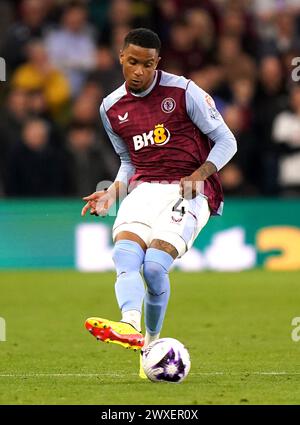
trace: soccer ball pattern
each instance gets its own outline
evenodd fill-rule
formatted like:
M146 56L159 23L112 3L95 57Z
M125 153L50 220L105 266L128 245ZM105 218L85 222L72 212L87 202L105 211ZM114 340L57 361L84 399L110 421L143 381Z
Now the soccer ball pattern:
M183 344L174 338L162 338L152 342L145 350L144 349L142 363L145 373L150 380L156 382L164 381L174 383L180 383L185 379L189 372L191 364L189 353Z

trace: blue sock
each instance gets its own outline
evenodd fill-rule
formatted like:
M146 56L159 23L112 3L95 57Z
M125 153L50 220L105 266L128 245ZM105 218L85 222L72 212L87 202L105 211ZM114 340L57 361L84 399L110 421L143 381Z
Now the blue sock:
M171 255L161 250L153 248L149 248L146 252L144 260L144 266L143 273L147 285L147 289L144 301L145 311L145 323L146 329L150 335L153 335L159 333L161 329L165 315L170 294L170 285L168 272L174 260Z
M119 307L122 312L130 310L136 310L140 312L142 311L142 305L145 292L144 282L140 273L140 269L144 259L145 254L139 243L129 240L120 240L115 243L112 257L115 264L117 275L117 279L115 285L115 292Z

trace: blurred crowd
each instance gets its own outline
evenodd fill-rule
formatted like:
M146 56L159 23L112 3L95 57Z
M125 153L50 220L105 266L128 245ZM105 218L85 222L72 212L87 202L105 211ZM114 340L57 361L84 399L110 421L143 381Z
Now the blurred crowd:
M120 163L100 123L99 106L103 98L124 81L117 57L124 37L131 28L142 27L151 28L159 34L162 44L160 68L191 79L214 97L219 110L238 141L238 154L220 173L225 193L231 196L300 196L300 83L300 14L300 0L83 0L79 1L57 0L0 0L0 56L6 60L6 82L0 82L0 197L82 196L94 191L99 180L114 180Z

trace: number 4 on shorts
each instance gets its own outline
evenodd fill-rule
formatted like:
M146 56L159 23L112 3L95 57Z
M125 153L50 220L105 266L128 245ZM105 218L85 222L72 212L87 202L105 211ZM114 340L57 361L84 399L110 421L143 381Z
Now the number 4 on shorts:
M181 203L182 203L184 199L183 198L179 198L179 199L174 205L172 208L172 211L180 212L180 213L182 217L185 213L185 207L183 206L180 207L182 208L178 208Z

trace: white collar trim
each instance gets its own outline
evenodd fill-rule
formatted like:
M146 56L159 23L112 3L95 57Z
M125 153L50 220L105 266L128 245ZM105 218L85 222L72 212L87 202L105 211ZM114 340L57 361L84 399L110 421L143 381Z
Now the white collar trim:
M155 76L153 81L149 87L145 91L138 93L134 93L130 91L130 93L134 96L139 97L143 97L147 95L151 92L155 85L157 81L158 76L158 72L156 70L155 72Z

